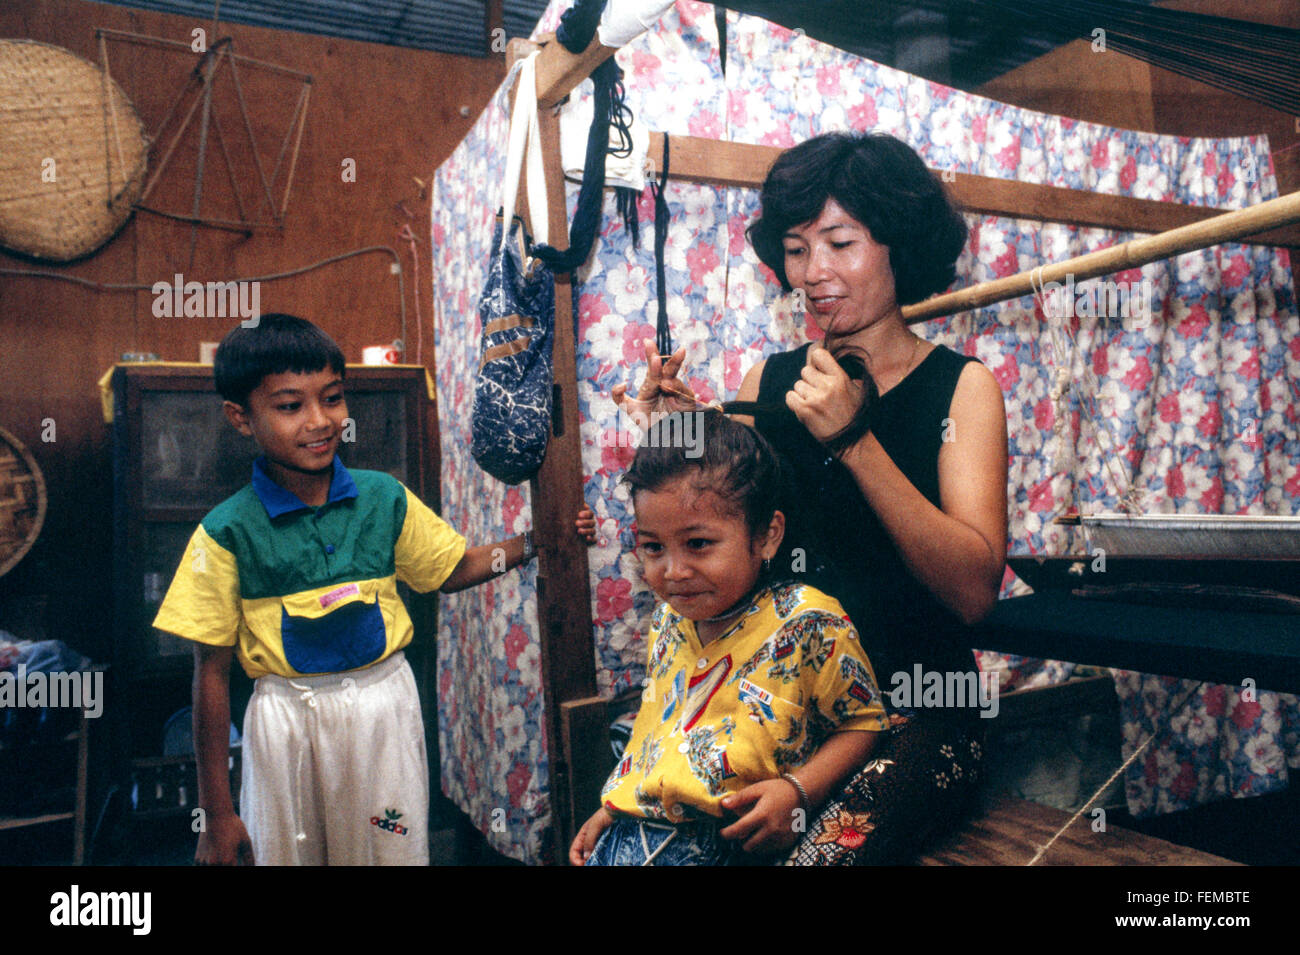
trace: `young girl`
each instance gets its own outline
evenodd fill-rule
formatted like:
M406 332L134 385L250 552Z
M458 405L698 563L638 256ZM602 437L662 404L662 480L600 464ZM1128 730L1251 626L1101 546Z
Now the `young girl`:
M645 693L625 754L602 790L603 806L582 827L570 848L574 865L665 864L737 864L791 847L819 805L863 764L888 722L872 668L840 603L811 587L778 582L769 568L783 541L784 515L776 508L782 480L775 454L761 435L715 411L699 412L703 438L688 448L673 440L673 415L661 420L648 433L623 481L632 491L643 576L662 602L652 616Z

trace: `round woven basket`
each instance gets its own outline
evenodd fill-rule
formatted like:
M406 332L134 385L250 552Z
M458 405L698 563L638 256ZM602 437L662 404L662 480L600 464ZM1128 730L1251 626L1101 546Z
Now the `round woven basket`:
M85 256L102 246L125 224L143 188L149 144L141 120L123 91L96 65L60 47L24 40L0 40L0 246L38 258L62 262Z
M26 447L6 430L0 427L0 577L6 573L21 560L38 537L44 521L48 504L46 487L40 468Z

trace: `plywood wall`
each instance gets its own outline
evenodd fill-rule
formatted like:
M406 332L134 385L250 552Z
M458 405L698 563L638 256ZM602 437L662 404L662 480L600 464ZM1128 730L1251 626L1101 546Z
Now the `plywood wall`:
M1090 42L1079 40L1057 49L982 86L977 92L1006 103L1122 128L1184 136L1224 137L1268 135L1280 195L1300 191L1300 118L1109 50L1099 53ZM1291 0L1172 0L1160 5L1195 13L1235 18L1300 30L1300 5ZM1295 284L1300 288L1300 257L1292 255L1292 273Z
M1270 142L1282 194L1300 189L1300 147L1300 123L1300 119L1110 50L1096 52L1090 42L1080 40L1057 49L982 86L976 93L1016 105L1119 127L1182 136L1224 137L1267 134ZM1178 0L1160 5L1205 15L1223 16L1300 30L1300 5L1291 0Z
M433 370L428 201L418 187L459 142L504 75L504 63L237 25L221 25L237 52L312 75L309 115L283 230L251 235L201 228L191 255L191 226L141 212L104 249L75 264L51 267L0 252L0 268L46 268L103 283L155 283L181 273L188 280L205 281L280 273L368 245L396 248L406 273L407 361L416 361L416 284L423 325L422 363ZM16 595L49 594L51 632L95 655L106 655L111 619L111 470L108 430L102 419L95 382L123 352L151 352L165 359L197 360L200 341L218 341L235 322L224 318L155 318L151 292L100 292L60 282L0 275L0 423L30 447L49 483L50 509L45 529L29 556L0 581L0 604ZM260 287L261 311L290 311L313 319L337 339L350 361L360 361L363 346L392 342L399 334L399 286L385 254L368 254ZM191 42L193 30L212 23L73 0L6 0L0 7L0 37L33 39L57 45L97 62L96 28L104 27ZM151 127L156 127L182 86L195 58L146 47L115 45L110 48L111 71ZM298 94L298 84L247 68L240 73L255 136L273 162ZM180 145L150 204L188 213L194 192L198 127ZM235 212L229 178L211 142L204 188L206 215ZM218 84L216 97L224 135L232 147L243 135L232 91ZM251 154L232 151L237 180L252 189ZM414 271L410 245L397 237L405 225L417 239L420 270ZM344 160L355 161L355 183L343 180Z

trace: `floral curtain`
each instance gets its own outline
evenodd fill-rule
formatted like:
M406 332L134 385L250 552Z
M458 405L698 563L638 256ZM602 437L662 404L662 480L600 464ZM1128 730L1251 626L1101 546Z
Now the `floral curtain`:
M917 326L921 335L982 359L1004 388L1010 443L1011 553L1069 554L1085 547L1050 519L1065 508L1113 509L1129 481L1144 491L1148 512L1300 513L1300 394L1300 326L1286 253L1252 246L1223 245L1105 278L1142 291L1123 317L1080 306L1074 319L1054 319L1031 297ZM782 146L834 129L880 130L904 139L934 168L1189 204L1241 207L1278 194L1265 139L1185 139L1116 129L1028 111L948 88L853 56L759 19L728 12L725 76L712 5L680 0L651 31L620 52L629 106L648 127L676 134ZM532 572L444 599L439 636L443 789L469 812L497 848L519 858L538 860L549 820ZM653 599L636 571L628 496L618 481L631 455L609 388L639 379L643 339L654 337L656 298L651 234L635 249L609 198L596 249L578 277L578 371L586 499L598 515L601 541L589 551L599 690L611 694L638 685L643 675L643 635ZM800 345L817 331L751 251L743 232L757 211L757 191L669 182L668 311L675 343L687 348L687 379L704 399L733 397L746 370L767 355ZM478 471L465 450L479 333L474 310L499 193L505 125L495 103L434 179L434 268L445 517L476 542L529 527L527 490L504 488ZM1129 806L1135 813L1164 812L1219 797L1276 790L1300 764L1300 706L1293 697L1261 691L1253 702L1231 687L1203 687L1171 725L1159 708L1182 682L1116 671L1127 754L1159 722L1159 736L1126 778ZM956 284L969 285L1122 242L1128 235L973 214ZM981 653L981 666L1003 670L1002 689L1064 680L1074 665ZM553 3L537 30L552 30L566 4ZM648 190L639 203L642 224L654 218ZM1008 572L1006 594L1026 588Z

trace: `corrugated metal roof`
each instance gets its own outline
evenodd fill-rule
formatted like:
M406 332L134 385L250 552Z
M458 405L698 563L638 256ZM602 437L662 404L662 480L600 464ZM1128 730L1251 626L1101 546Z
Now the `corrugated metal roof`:
M1077 37L1068 24L1034 12L1034 3L1025 1L1023 11L1012 12L987 0L806 0L798 4L786 0L716 0L718 5L762 17L868 59L969 91ZM1126 0L1138 6L1149 6L1154 0Z
M1073 38L1066 26L1032 14L1032 4L1027 4L1024 14L984 0L717 0L718 5L766 18L862 56L962 89L973 89ZM220 20L473 56L486 55L485 0L221 0ZM507 37L529 36L549 0L503 0ZM210 20L215 0L104 0L119 5ZM1153 0L1129 0L1147 6Z
M485 3L481 0L222 0L219 20L385 44L476 56L485 55ZM213 0L104 0L117 5L208 20L213 16ZM508 37L528 36L547 6L547 0L504 0L504 26Z

